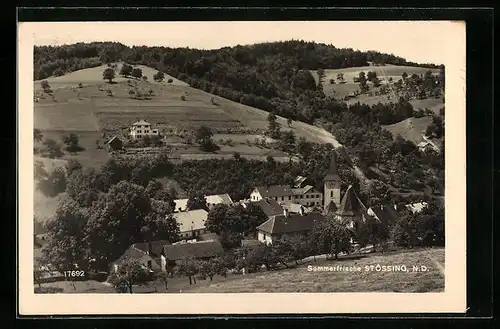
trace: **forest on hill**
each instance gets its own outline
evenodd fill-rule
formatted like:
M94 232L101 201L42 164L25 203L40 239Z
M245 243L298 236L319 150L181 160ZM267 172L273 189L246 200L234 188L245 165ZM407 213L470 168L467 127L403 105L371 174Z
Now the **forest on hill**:
M419 155L413 143L394 138L381 126L399 122L409 117L421 115L422 110L416 111L408 100L402 97L392 103L368 105L358 103L347 105L344 101L325 96L321 84L317 84L310 70L335 69L366 66L370 63L381 65L387 64L439 68L440 74L410 75L403 74L397 85L413 90L413 94L425 97L444 93L445 78L443 65L411 63L399 57L374 51L362 52L351 49L340 49L330 45L299 41L287 41L223 48L215 50L201 50L185 48L147 47L129 47L119 43L79 43L71 45L34 47L34 77L36 81L52 76L60 76L72 71L120 61L128 63L145 65L166 73L188 83L192 87L287 118L321 126L333 133L346 148L351 158L363 168L382 165L393 172L391 183L397 187L430 185L442 189L444 182L444 152L431 158ZM433 122L428 131L428 136L441 140L441 149L444 150L444 107L439 115L433 114Z
M129 47L119 43L79 43L71 45L34 47L34 79L39 80L52 76L59 76L73 71L118 61L149 66L186 82L191 86L234 101L275 113L281 116L310 123L319 118L331 119L331 112L338 112L342 109L337 105L335 109L319 88L309 70L342 68L367 66L368 63L419 66L434 68L443 67L432 64L423 64L411 63L400 57L373 51L363 52L350 49L342 49L329 45L300 41L287 41L243 46L227 47L215 50L202 50L186 48L175 48L137 46Z

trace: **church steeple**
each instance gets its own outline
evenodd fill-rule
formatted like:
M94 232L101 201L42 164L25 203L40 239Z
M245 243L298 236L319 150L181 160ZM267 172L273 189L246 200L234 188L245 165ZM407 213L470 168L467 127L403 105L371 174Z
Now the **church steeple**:
M341 181L337 170L336 151L332 150L331 158L329 168L327 174L324 179L324 206L325 212L329 208L331 212L331 210L337 208L340 204L341 199L340 198Z

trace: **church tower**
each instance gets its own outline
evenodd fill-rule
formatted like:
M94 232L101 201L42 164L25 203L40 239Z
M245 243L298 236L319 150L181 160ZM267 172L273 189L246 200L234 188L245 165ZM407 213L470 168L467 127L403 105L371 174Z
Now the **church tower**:
M327 174L324 179L324 198L323 196L324 204L324 208L325 212L335 212L340 205L341 199L341 181L337 171L336 152L332 151L331 159L329 167Z

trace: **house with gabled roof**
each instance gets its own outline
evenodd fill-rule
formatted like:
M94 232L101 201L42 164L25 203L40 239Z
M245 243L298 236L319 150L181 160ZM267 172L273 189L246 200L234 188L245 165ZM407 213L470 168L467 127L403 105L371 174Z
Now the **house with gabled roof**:
M208 241L185 242L181 242L169 245L165 245L163 248L163 254L165 258L167 270L171 269L179 261L183 259L194 258L200 260L207 260L218 256L223 254L224 250L220 241L218 240L206 240Z
M229 206L233 205L234 203L229 194L226 193L224 194L211 195L205 196L206 203L209 210L213 208L215 205L220 204L225 204ZM174 212L182 212L187 210L187 205L188 199L178 199L174 200L175 203L175 207Z
M325 217L317 213L308 213L290 214L285 208L282 214L272 216L265 222L257 227L258 236L257 234L258 241L268 244L272 244L275 241L285 236L291 236L305 234L311 231L316 222L325 221Z
M321 192L314 188L314 186L309 185L299 188L293 188L289 185L275 185L273 186L259 186L254 188L250 195L250 201L255 202L265 199L271 199L282 204L297 203L306 206L322 205L322 197Z
M174 213L173 216L177 223L179 224L180 236L183 239L195 239L199 236L208 232L206 228L206 222L208 215L207 211L203 209L194 210Z
M158 129L153 129L151 123L148 122L144 120L139 120L137 121L131 125L130 130L130 137L133 139L142 139L145 135L152 136L156 136L160 135Z
M163 246L171 243L167 240L156 240L154 241L149 241L134 243L124 252L120 258L111 263L111 271L117 271L120 265L124 263L127 260L132 259L139 262L144 268L152 272L165 271L166 267L166 262L163 253Z

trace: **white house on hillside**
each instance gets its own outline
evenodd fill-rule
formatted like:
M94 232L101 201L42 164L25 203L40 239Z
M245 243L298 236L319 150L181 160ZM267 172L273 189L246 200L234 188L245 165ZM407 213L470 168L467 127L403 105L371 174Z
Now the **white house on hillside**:
M139 120L132 125L130 129L130 136L134 139L141 139L143 136L148 135L150 136L159 135L158 129L152 129L152 127L150 123L143 120Z

